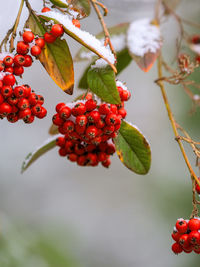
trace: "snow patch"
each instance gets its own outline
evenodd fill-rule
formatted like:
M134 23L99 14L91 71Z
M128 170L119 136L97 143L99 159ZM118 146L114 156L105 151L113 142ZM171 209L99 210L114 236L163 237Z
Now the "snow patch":
M128 91L127 86L126 88L125 84L120 81L116 81L116 85L119 87L120 87L124 90Z
M160 48L162 44L161 35L159 27L156 26L151 24L151 20L146 18L147 19L142 19L132 22L129 27L128 32L127 38L128 46L129 49L132 54L143 57L146 53L150 52L152 53L156 53L159 48Z

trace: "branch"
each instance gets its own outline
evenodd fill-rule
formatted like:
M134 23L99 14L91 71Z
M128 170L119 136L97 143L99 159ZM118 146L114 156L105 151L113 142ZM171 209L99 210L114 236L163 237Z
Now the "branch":
M14 48L14 40L16 36L16 33L19 23L22 11L23 10L24 0L21 0L21 2L20 7L18 12L17 17L14 24L11 37L10 42L10 52L13 52Z
M103 5L98 2L95 0L90 0L90 1L94 8L96 12L102 26L104 32L105 38L105 47L108 43L109 45L112 53L113 53L116 59L116 53L112 44L111 41L110 35L106 25L104 21L103 17L97 5L100 5L101 7L103 6L104 12L104 16L105 14L105 10L107 10ZM107 11L106 12L107 15ZM116 70L115 72L117 72Z
M172 113L169 103L166 93L164 85L162 81L160 80L158 80L157 84L158 84L161 90L162 95L164 102L168 115L170 121L172 126L175 137L179 136L179 135L176 122ZM196 183L200 186L200 182L198 179L198 178L192 168L183 146L182 141L179 139L177 139L180 149L186 164L190 173L191 177L195 179ZM158 64L157 62L158 72L158 77L159 79L163 77L162 72L162 60L161 53L158 58Z

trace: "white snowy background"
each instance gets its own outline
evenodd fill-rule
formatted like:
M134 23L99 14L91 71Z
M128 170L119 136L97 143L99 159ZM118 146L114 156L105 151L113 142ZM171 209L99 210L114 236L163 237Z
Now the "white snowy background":
M48 108L48 116L42 120L37 120L31 125L26 125L20 122L13 125L4 120L0 122L0 231L7 229L8 223L22 225L30 231L34 229L49 229L53 232L62 230L61 240L64 248L68 246L81 263L80 267L141 267L145 266L154 267L169 267L188 266L198 258L195 254L176 256L172 254L170 248L172 243L171 234L176 218L190 216L191 187L188 173L178 147L175 141L159 89L153 82L157 77L156 64L149 73L143 73L134 62L120 75L120 79L127 82L127 87L132 91L132 97L126 106L128 113L127 119L137 125L148 138L152 149L152 166L149 174L145 176L140 176L131 172L122 165L116 155L112 160L112 164L109 170L100 167L94 168L83 168L69 162L65 159L59 157L56 149L50 152L35 163L21 176L20 167L25 156L48 137L48 130L56 103L63 101L68 102L74 97L66 95L56 86L40 64L37 62L26 71L23 78L25 83L29 83L33 89L44 96L45 102L44 106ZM105 22L110 26L123 22L153 16L154 1L113 1L107 0L103 3L108 6L110 12ZM198 139L198 125L193 132L189 112L191 104L180 88L169 87L167 91L172 104L173 111L179 122L189 128L195 139ZM14 21L20 1L9 0L1 2L0 29L1 39ZM168 24L163 26L167 39L165 43L165 54L171 63L175 54L173 47L178 29L174 20L170 19ZM177 11L189 19L196 19L200 9L199 0L185 0ZM101 29L95 14L93 13L89 18L81 21L82 28L92 33L98 33ZM75 88L87 63L75 63ZM75 55L81 46L67 37L72 54ZM29 0L36 10L40 10L42 5L40 0ZM65 232L70 234L73 241L71 245L66 239ZM23 18L27 17L27 12L23 12Z

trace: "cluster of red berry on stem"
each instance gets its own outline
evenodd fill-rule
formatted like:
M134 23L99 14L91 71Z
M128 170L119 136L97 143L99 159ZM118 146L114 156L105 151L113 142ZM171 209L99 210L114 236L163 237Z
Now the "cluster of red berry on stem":
M124 101L127 101L130 97L130 93L128 90L118 86L118 89L122 103L118 105L115 104L99 103L94 99L92 94L88 93L84 96L85 100L67 104L63 103L59 103L56 107L57 112L52 118L54 125L58 126L58 132L65 136L57 138L57 145L60 147L59 152L60 156L68 156L68 160L75 161L82 166L97 166L100 161L104 167L108 167L110 165L110 161L109 157L115 152L115 147L112 141L117 135L121 125L121 120L126 117L126 111L124 107Z
M178 254L182 252L189 253L193 251L198 254L200 254L200 218L193 218L189 220L185 220L181 218L177 220L172 236L173 240L176 241L172 246L172 251L176 254Z

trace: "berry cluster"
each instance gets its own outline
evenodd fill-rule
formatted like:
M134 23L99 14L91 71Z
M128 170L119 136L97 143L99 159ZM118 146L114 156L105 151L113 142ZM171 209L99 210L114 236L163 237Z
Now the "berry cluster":
M122 83L118 82L117 83L123 86L118 86L118 89L122 103L118 105L103 103L98 103L98 100L93 99L93 95L89 93L84 96L85 99L77 102L68 104L60 103L55 107L57 112L53 117L53 124L57 126L60 133L66 136L62 140L62 142L58 141L58 145L61 147L59 153L62 157L72 153L77 155L76 160L80 166L78 159L81 154L84 165L96 166L100 162L107 167L109 156L115 152L114 146L112 143L112 150L110 153L110 147L107 152L107 145L109 148L111 139L116 137L120 128L121 122L126 116L126 111L124 107L124 101L127 101L130 97L130 93ZM94 155L91 157L95 158L94 163L91 164L88 160L88 153ZM70 145L70 149L68 149L68 140ZM71 159L70 154L68 159ZM102 151L102 145L104 148Z
M3 81L0 81L0 117L2 120L5 116L9 122L14 123L21 119L26 123L32 123L34 120L35 116L40 119L44 118L45 117L47 113L46 109L42 106L44 102L44 98L40 95L35 94L31 89L29 85L25 85L12 87L11 85L7 85L4 81L4 78Z
M184 251L186 253L190 253L193 251L198 254L200 254L200 218L193 218L189 220L185 220L181 218L182 219L178 219L174 228L174 230L172 234L172 238L176 241L172 246L172 251L176 254L178 254Z

